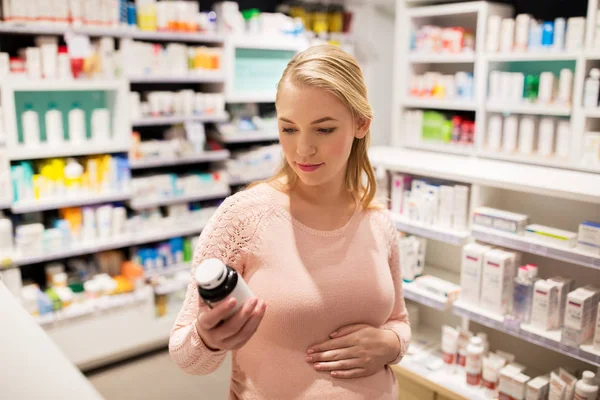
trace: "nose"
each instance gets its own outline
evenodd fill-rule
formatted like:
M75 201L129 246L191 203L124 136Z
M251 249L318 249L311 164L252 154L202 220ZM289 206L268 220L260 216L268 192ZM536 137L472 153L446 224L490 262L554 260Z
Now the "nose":
M311 156L315 154L317 149L311 142L309 135L305 134L300 134L298 140L296 153L301 157L306 157Z

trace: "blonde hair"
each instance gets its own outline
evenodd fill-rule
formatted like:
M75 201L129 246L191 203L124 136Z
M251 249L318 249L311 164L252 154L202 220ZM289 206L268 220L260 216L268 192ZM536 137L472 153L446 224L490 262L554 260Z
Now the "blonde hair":
M367 90L361 70L355 58L334 45L321 45L311 47L295 56L288 64L277 87L277 99L283 83L289 82L302 86L316 87L326 90L334 95L344 104L348 107L355 121L362 119L366 121L371 121L373 117L372 109L367 98ZM354 138L345 176L345 187L359 199L364 210L376 206L373 201L376 191L376 180L374 172L368 157L368 149L370 137L370 130L362 139ZM286 178L287 190L291 189L297 181L297 175L284 157L283 164L277 173L265 182L271 183L282 178ZM363 175L367 178L365 182Z

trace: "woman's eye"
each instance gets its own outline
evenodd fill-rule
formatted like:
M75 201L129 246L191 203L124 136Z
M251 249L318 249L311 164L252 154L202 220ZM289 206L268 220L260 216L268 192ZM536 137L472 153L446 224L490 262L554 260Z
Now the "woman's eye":
M318 132L325 134L330 134L336 131L336 128L320 128L319 127Z
M283 133L287 133L290 134L295 132L297 130L294 128L283 128L282 131Z

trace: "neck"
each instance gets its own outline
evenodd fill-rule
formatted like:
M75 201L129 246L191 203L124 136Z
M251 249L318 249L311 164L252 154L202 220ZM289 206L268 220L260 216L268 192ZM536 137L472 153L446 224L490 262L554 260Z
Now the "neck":
M306 185L298 178L293 190L294 193L302 199L310 203L320 207L338 207L342 204L349 202L354 202L352 194L346 189L344 180L342 176L332 181L316 186L310 186Z

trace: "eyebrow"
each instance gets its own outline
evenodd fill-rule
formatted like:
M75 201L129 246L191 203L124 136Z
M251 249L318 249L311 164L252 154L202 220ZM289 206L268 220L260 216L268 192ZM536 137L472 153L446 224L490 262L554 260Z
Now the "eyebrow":
M334 118L330 117L323 117L325 118L321 118L312 122L311 125L313 125L325 122L332 121L338 121ZM289 123L294 124L294 122L285 118L279 118L281 121Z

